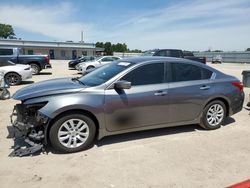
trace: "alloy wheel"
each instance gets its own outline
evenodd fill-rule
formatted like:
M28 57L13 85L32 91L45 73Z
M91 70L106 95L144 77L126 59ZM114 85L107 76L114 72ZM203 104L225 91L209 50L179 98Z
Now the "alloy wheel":
M69 119L62 124L58 131L58 139L60 143L64 146L68 148L76 148L84 144L88 138L89 136L89 128L87 124L87 123L80 119Z
M222 105L219 104L215 104L213 105L208 109L206 117L207 118L207 122L212 126L216 126L220 124L222 121L224 117L224 107L223 109Z

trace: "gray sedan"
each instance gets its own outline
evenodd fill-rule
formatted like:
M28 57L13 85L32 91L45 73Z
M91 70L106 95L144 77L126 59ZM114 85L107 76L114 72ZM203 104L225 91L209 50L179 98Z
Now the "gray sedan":
M178 58L154 57L140 57L120 60L103 66L80 78L67 78L50 80L34 84L18 91L14 94L13 98L23 102L15 106L14 112L13 116L17 115L16 121L13 120L13 127L8 130L16 140L18 136L26 139L36 152L49 142L56 150L64 152L75 152L86 149L92 144L95 138L100 139L106 136L136 131L175 126L191 124L198 124L205 129L210 130L219 128L226 118L242 110L244 97L243 86L237 78L225 74L206 65L192 61ZM13 154L27 154L27 150L21 148Z

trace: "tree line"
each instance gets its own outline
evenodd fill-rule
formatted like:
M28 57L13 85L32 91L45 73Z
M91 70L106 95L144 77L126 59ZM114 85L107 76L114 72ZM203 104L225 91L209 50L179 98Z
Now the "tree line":
M97 42L95 47L104 48L104 51L106 55L112 55L114 51L115 52L121 52L125 53L126 52L141 53L142 51L137 49L133 50L130 50L127 46L127 44L123 43L112 44L111 42Z

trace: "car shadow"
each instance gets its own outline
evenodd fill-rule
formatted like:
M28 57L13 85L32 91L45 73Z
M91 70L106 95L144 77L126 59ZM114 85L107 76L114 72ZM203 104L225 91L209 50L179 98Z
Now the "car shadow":
M227 117L223 123L222 126L227 126L235 122L235 119L231 117Z
M201 131L207 131L199 126L198 124L192 124L190 125L178 126L174 127L170 127L157 129L141 131L128 133L117 135L116 135L105 137L101 140L95 142L95 145L99 147L106 145L135 140L137 140L154 137L164 136L182 133L188 132ZM222 126L227 126L235 122L235 119L231 117L228 117L224 122Z
M26 85L34 83L34 81L23 81L22 80L21 85Z
M163 136L177 134L187 132L191 132L199 130L202 130L199 126L195 124L190 124L192 125L189 125L173 127L162 128L150 130L141 131L128 133L117 135L116 135L105 137L101 140L96 142L95 144L99 147L103 146L104 145L108 145L117 143L122 142L130 141L134 140L138 140L147 138Z
M46 75L52 75L52 72L40 72L39 74L35 75L32 76Z

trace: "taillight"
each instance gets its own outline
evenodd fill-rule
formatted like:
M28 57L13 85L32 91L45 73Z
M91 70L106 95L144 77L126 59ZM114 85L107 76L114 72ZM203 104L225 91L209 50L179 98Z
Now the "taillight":
M49 56L45 56L45 61L49 63L50 63L50 61Z
M242 83L240 82L232 82L232 85L239 89L240 93L241 92L243 91L243 87L244 87Z

